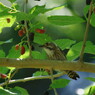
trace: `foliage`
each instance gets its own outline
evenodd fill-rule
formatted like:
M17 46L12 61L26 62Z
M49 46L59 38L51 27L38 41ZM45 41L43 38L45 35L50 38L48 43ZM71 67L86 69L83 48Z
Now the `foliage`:
M85 20L77 16L52 16L48 17L49 22L53 23L54 24L62 26L67 25L69 25L81 23L85 22Z
M63 79L56 79L58 80L54 80L52 84L49 86L52 88L63 88L68 85L68 84L70 81L71 80Z
M9 89L6 89L0 88L1 95L29 95L27 91L24 89L20 87L14 87L14 88L7 90Z
M46 9L46 5L38 6L40 5L35 5L34 7L30 8L28 12L26 10L22 11L19 10L19 6L16 4L15 0L7 0L13 5L10 7L8 7L1 3L0 4L0 33L4 33L3 32L2 30L7 27L13 27L16 33L18 30L18 36L16 37L19 37L21 41L16 44L20 47L16 47L15 49L15 44L13 44L13 45L8 52L8 54L5 53L4 50L2 46L3 45L7 43L14 43L14 40L12 39L10 39L6 41L0 41L0 58L5 58L3 57L10 58L29 58L31 54L31 50L32 52L32 58L35 59L47 59L47 56L45 52L43 51L36 51L39 50L39 46L36 50L33 50L33 46L34 48L38 45L42 45L48 42L52 42L56 44L57 44L58 47L63 50L67 49L69 50L66 56L68 60L74 60L80 56L81 46L82 48L83 42L84 41L78 42L74 41L76 40L66 39L61 39L53 40L51 36L47 33L48 31L45 32L45 30L44 25L40 22L35 21L35 17L36 19L40 14L44 14L50 11L55 10L66 7L66 4L57 7L51 8ZM70 16L66 15L65 16L57 15L48 16L47 19L48 22L54 25L63 26L75 24L80 24L85 23L88 19L87 13L88 13L90 5L87 5L84 9L84 17L86 18L83 18L79 16L74 15ZM18 95L29 95L27 91L24 89L20 87L13 87L15 88L8 89L4 88L0 88L0 95L13 95L11 94ZM63 88L69 84L70 80L64 79L55 79L51 85L50 83L50 88ZM86 43L86 47L84 53L95 55L95 46L91 41L87 41ZM11 74L14 72L15 68L5 67L0 67L0 73L7 74L8 76L7 80L11 78ZM40 71L35 71L37 72L33 73L33 77L40 76L46 76L50 74L47 71L43 70ZM95 10L92 10L92 14L91 16L90 23L94 28L95 26ZM95 79L93 78L85 78L92 81L95 81ZM92 95L93 91L92 92L93 88L95 91L95 87L93 87L89 93ZM27 0L26 5L27 5L28 0ZM93 0L94 1L95 3L95 0ZM25 3L24 0L23 2ZM23 46L23 50L22 48Z
M35 71L37 72L33 73L33 76L44 76L49 74L45 71Z

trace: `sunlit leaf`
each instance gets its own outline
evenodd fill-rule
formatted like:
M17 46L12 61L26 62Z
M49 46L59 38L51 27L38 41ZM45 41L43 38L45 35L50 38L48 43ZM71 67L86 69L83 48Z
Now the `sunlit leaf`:
M15 17L14 17L10 15L11 16L8 16L0 17L0 32L2 32L2 29L5 27L10 27L14 24L15 20ZM10 22L8 23L7 19L10 19Z
M91 86L87 95L95 95L95 86Z
M37 5L30 9L30 14L32 14L31 17L32 18L36 17L38 14L47 12L53 10L59 9L65 7L66 4L62 5L57 7L51 8L46 9L48 8L44 8L47 7L45 5L41 6L39 6Z

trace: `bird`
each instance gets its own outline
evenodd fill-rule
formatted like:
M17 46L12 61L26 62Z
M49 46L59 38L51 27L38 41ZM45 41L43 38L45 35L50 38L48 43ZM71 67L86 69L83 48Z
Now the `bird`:
M56 44L51 42L48 42L42 45L39 46L42 47L46 53L48 57L48 59L53 60L63 60L63 61L67 60L66 57L63 52ZM81 77L74 71L70 70L64 70L64 71L68 76L69 77L72 79L76 80Z

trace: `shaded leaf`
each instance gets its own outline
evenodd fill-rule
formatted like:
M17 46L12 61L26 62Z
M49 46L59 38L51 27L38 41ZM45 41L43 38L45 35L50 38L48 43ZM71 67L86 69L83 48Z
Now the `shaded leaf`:
M18 12L13 15L16 16L16 20L19 21L26 20L30 20L32 15L30 14L29 14L22 12Z
M95 82L95 78L90 77L86 77L85 79Z
M85 22L85 20L77 16L51 16L47 18L49 22L53 24L62 26L67 25L77 24Z
M41 52L36 51L32 51L32 55L33 59L46 59L46 53L44 51L40 53Z
M9 70L7 67L0 67L0 73L6 74Z
M67 86L70 81L71 80L63 79L58 79L54 80L52 84L49 86L52 88L63 88Z
M11 92L16 93L16 95L29 95L26 89L25 89L17 86L13 88L9 91L13 91Z
M1 45L5 43L10 43L14 40L10 39L6 41L0 41L0 45Z
M87 14L90 7L90 5L86 5L83 11L85 17L87 20Z
M12 92L6 89L0 88L0 95L17 95L17 93Z
M95 14L94 12L91 16L91 22L90 22L93 27L95 27Z

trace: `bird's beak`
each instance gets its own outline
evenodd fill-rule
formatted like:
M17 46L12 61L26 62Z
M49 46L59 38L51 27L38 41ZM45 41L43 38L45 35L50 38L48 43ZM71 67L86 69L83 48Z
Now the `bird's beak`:
M38 46L43 48L45 46L43 45Z

